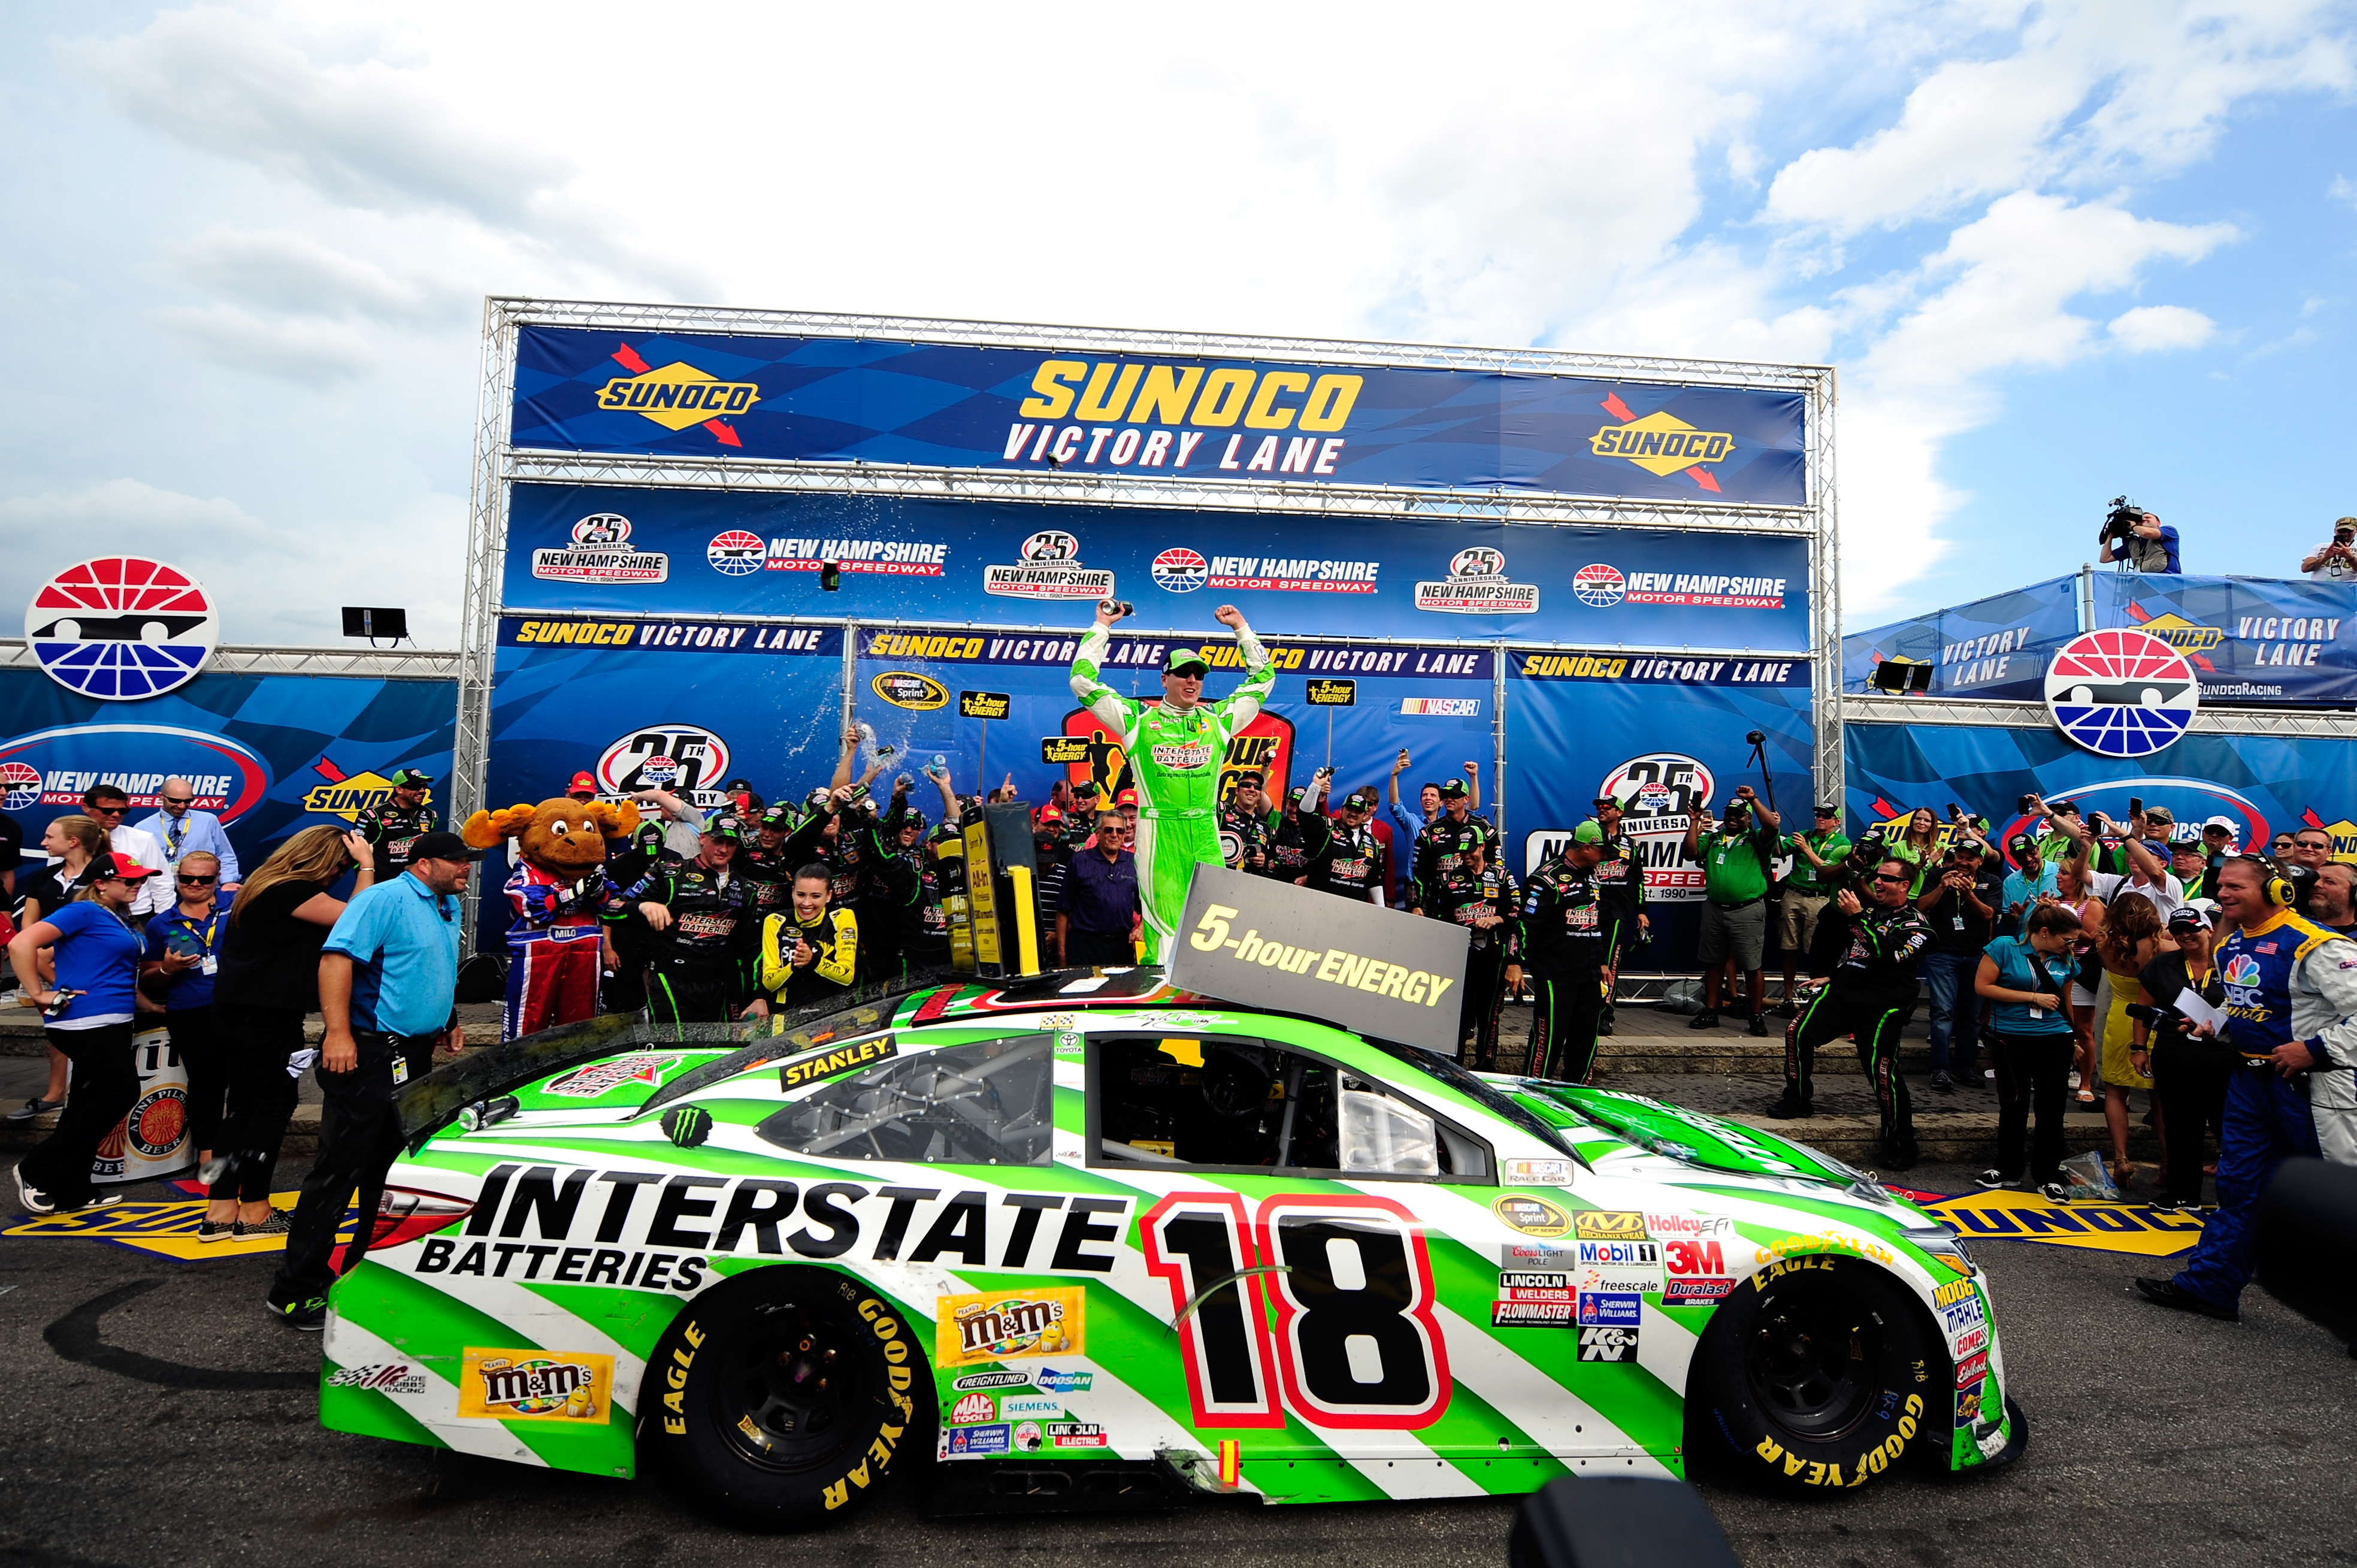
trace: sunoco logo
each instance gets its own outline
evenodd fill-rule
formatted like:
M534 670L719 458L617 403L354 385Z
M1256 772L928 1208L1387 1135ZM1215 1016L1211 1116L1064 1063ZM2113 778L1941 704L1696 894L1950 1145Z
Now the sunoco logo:
M637 374L609 380L598 392L597 405L601 410L637 413L675 432L703 424L725 446L742 446L737 435L719 416L745 412L760 399L757 382L725 381L680 360L654 370L626 343L611 358Z
M353 822L362 811L382 806L390 798L393 787L390 779L370 769L359 775L346 775L328 757L322 756L313 768L325 781L313 787L305 794L304 809L307 812L339 816ZM424 794L424 803L431 803L433 797L430 788Z
M2221 645L2226 635L2222 629L2192 621L2173 611L2143 622L2138 628L2165 641L2180 651L2190 654L2206 654Z
M1717 462L1731 455L1735 438L1728 433L1702 431L1662 410L1637 417L1615 392L1600 405L1620 424L1599 427L1591 437L1591 452L1598 456L1621 458L1661 477L1683 471L1701 488L1717 493L1721 487L1703 465Z

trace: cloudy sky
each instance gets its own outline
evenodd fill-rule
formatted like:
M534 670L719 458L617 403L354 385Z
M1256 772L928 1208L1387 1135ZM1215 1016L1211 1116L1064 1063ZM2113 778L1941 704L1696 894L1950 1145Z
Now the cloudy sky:
M2284 575L2357 499L2349 471L2357 241L2357 8L2322 4L1747 4L1427 7L1064 8L510 5L10 6L0 12L0 188L10 220L0 285L11 373L0 381L0 599L16 605L53 569L108 547L140 550L192 568L228 602L225 641L332 641L342 602L406 604L422 643L455 643L481 295L497 292L1835 362L1848 626L2076 569L2109 497L2125 489L2184 530L2189 570Z

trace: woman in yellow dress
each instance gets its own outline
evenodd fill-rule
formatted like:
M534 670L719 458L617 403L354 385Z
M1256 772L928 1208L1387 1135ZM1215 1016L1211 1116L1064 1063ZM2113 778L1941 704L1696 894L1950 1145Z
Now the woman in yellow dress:
M2147 1057L2135 1043L2136 1026L2126 1009L2146 1002L2139 977L2142 969L2169 941L2155 904L2141 893L2123 886L2107 905L2096 953L2108 979L2108 1004L2102 1018L2101 1050L2104 1091L2104 1113L2112 1144L2112 1172L2115 1182L2124 1189L2135 1176L2136 1167L2128 1157L2129 1090L2153 1088ZM2157 1132L2160 1130L2158 1106L2155 1101L2152 1116Z

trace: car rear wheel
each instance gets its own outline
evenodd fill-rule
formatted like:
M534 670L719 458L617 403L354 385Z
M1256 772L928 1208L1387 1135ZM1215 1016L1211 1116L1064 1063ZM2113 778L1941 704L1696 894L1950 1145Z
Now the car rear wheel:
M649 1360L641 1402L643 1439L655 1461L715 1510L739 1523L768 1529L808 1529L860 1506L910 1448L922 1452L931 1434L932 1380L918 1336L898 1307L852 1279L823 1270L775 1266L754 1271L703 1294L674 1320Z
M1896 1281L1868 1262L1837 1255L1814 1255L1781 1262L1738 1286L1715 1316L1695 1357L1688 1406L1689 1451L1722 1445L1736 1474L1793 1487L1851 1487L1866 1484L1907 1456L1939 1448L1948 1437L1947 1359L1922 1308Z

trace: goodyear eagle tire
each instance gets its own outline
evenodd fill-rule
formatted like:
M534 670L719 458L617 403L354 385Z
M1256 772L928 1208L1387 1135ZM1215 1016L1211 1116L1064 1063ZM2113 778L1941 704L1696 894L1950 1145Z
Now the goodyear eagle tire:
M1783 1260L1738 1285L1716 1315L1695 1357L1688 1407L1689 1453L1722 1445L1731 1476L1801 1489L1858 1487L1931 1449L1943 1458L1948 1433L1947 1358L1922 1307L1883 1271L1859 1259L1822 1254Z
M933 1384L919 1336L897 1306L853 1279L823 1270L780 1266L758 1269L704 1294L673 1322L649 1361L641 1401L643 1440L652 1459L718 1514L753 1528L791 1530L815 1527L856 1509L877 1490L888 1470L907 1466L911 1453L930 1459Z

